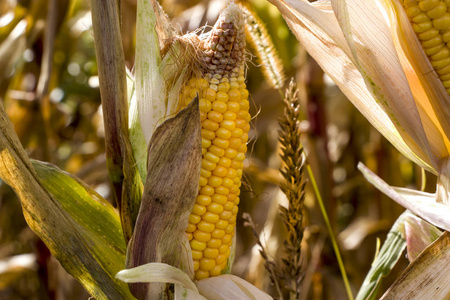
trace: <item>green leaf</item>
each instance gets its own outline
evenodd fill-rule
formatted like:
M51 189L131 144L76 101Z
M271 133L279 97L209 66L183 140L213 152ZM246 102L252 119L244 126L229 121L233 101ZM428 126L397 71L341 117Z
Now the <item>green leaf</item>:
M33 166L26 154L6 115L2 104L0 102L0 178L7 184L12 187L20 198L24 216L31 229L42 239L53 255L70 274L80 281L88 292L97 299L133 299L127 286L114 278L115 273L124 268L125 258L125 244L123 239L118 215L114 208L96 193L74 178L54 167L35 161Z
M405 217L411 213L406 210L397 220L392 227L383 245L375 259L370 270L367 275L357 295L356 300L361 300L376 299L376 295L381 282L382 278L387 276L395 265L402 254L406 246L406 241L404 237L404 227Z
M63 240L55 240L53 245L48 245L54 256L58 259L68 272L80 281L90 293L98 299L134 299L126 285L114 279L114 275L125 266L125 256L126 246L123 238L119 215L113 207L97 193L78 179L64 172L52 165L33 160L32 164L42 184L58 202L61 206L54 209L61 209L60 214L72 222L72 227L58 226L51 227L54 231L58 231L58 234L43 232L44 226L36 228L38 235L47 234L55 238L62 232L72 239L71 243L67 243ZM59 220L50 219L42 221L52 224L59 224ZM82 264L75 264L79 259Z

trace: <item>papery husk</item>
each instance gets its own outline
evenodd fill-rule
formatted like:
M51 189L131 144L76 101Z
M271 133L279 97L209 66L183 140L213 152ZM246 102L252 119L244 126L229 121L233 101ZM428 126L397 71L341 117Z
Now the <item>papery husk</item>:
M450 299L450 286L449 282L450 274L450 232L444 232L435 242L428 247L411 263L379 300L410 299Z
M128 246L126 267L131 268L149 263L160 262L176 267L184 266L186 274L193 275L193 264L190 252L190 247L187 247L187 238L184 231L188 224L188 217L194 205L198 190L201 156L201 124L197 97L187 108L181 111L173 118L167 120L157 128L152 137L149 147L147 168L148 172L141 205L132 239ZM138 299L158 299L161 294L165 293L165 287L160 284L130 284L130 289Z

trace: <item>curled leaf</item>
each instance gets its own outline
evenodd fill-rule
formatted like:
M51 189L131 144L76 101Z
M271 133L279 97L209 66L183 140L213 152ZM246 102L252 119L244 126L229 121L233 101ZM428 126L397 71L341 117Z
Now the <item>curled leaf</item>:
M227 300L231 299L238 300L267 300L274 299L248 282L236 276L227 274L198 281L197 286L200 294L211 300Z
M448 231L450 230L450 206L435 202L435 194L426 193L424 192L401 188L391 187L385 182L361 163L359 163L358 168L369 182L386 195L418 216L436 226L444 229Z
M116 274L116 278L128 283L145 282L153 282L168 283L179 284L188 289L198 292L197 288L187 274L179 269L164 263L148 263L135 268L127 269L121 271Z

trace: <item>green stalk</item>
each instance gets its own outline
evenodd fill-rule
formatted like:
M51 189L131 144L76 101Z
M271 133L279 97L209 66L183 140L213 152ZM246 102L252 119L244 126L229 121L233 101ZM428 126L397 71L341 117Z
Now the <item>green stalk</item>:
M335 236L332 229L326 210L321 196L313 173L309 164L306 165L313 188L321 210L333 247L339 266L343 279L347 294L349 300L354 300L351 290L347 275L345 269L340 253L336 240Z

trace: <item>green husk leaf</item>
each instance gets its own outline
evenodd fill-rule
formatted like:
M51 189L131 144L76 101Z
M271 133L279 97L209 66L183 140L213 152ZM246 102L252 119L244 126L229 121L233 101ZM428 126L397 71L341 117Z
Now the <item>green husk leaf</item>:
M36 161L32 165L13 130L12 126L0 104L0 178L13 188L20 198L25 218L30 227L42 240L50 250L53 256L58 259L67 272L81 282L88 292L97 299L133 299L127 286L114 279L114 274L124 266L125 258L125 244L123 238L118 214L111 205L79 181L68 175L55 167Z
M407 211L401 215L394 224L389 232L385 241L374 261L356 297L356 300L363 300L376 299L377 292L383 278L387 276L395 265L402 254L406 246L406 241L404 237L404 227L405 217L411 213Z
M192 258L183 252L187 251L185 230L188 224L188 217L193 208L198 191L201 157L201 126L198 99L197 96L190 104L173 118L167 120L155 130L149 146L148 159L148 172L141 205L133 237L128 246L127 259L127 268L132 268L149 263L156 262L166 263L175 267L184 267L183 271L187 273L192 272ZM138 299L158 299L162 289L161 284L134 283L129 285L133 293Z

